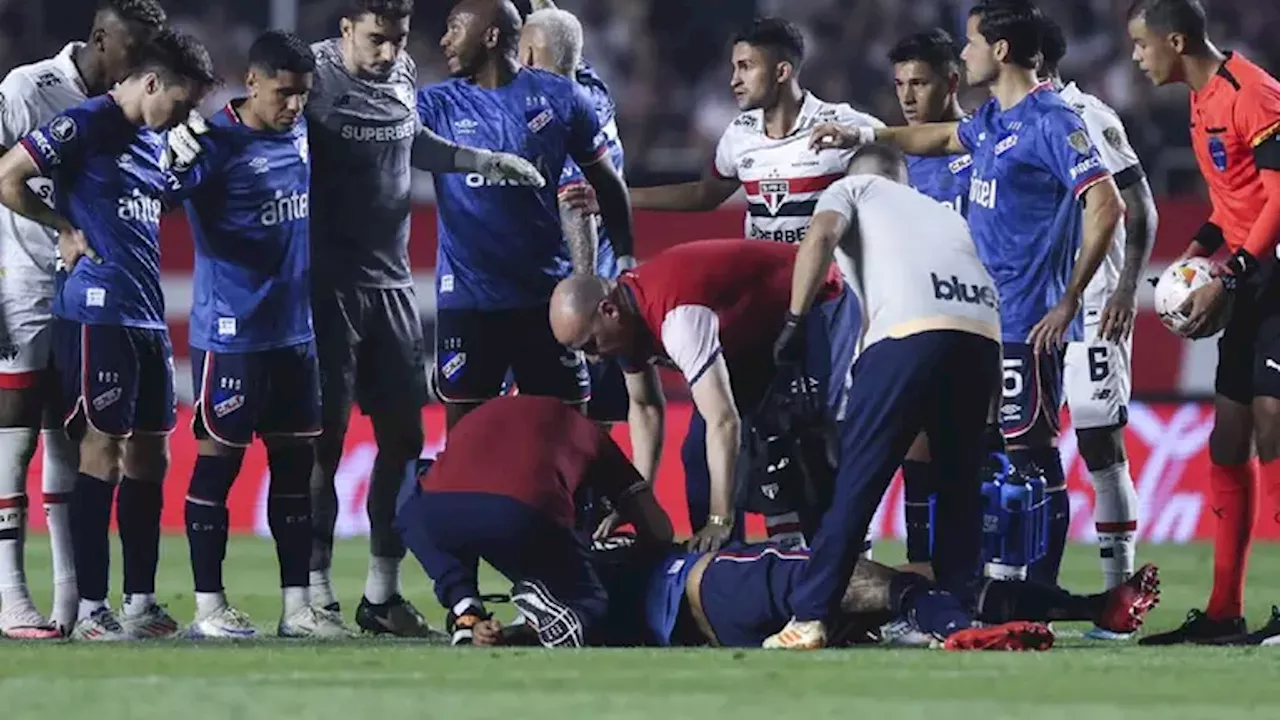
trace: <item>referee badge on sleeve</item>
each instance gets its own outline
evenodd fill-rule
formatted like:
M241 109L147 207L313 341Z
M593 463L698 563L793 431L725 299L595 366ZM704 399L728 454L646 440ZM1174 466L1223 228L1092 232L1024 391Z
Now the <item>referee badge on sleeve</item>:
M1119 130L1114 127L1105 127L1102 132L1104 138L1111 147L1117 151L1125 151L1125 146L1124 140Z
M1085 130L1078 130L1069 134L1067 138L1068 142L1072 148L1081 154L1088 154L1092 148L1092 145Z

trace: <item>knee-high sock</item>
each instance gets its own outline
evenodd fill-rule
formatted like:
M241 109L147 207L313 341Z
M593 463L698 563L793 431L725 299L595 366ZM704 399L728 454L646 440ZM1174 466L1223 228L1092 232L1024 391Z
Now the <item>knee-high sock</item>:
M1214 543L1213 587L1206 611L1212 619L1224 619L1243 616L1244 606L1244 584L1256 510L1257 463L1252 461L1241 465L1226 466L1215 464L1211 466L1210 476L1212 497L1212 510L1217 519Z

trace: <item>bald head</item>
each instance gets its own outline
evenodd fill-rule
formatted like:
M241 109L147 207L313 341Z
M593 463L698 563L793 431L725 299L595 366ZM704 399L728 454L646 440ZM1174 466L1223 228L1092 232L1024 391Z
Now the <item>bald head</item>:
M889 145L880 143L872 143L863 146L855 153L850 162L847 174L854 175L860 174L871 175L878 175L903 184L909 184L905 158L901 151Z
M550 324L557 341L569 347L579 348L590 333L598 308L610 291L610 283L599 276L584 274L574 274L559 283L553 293L550 303Z
M522 23L519 11L511 0L461 0L453 9L452 14L457 15L467 14L472 15L484 26L497 31L496 49L503 53L514 53L517 47Z

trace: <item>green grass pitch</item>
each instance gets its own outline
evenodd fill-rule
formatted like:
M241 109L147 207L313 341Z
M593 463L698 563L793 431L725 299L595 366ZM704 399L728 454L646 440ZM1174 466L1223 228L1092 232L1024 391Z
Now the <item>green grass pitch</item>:
M171 641L131 645L0 643L0 720L62 720L240 718L372 719L407 718L589 718L601 720L703 718L815 720L819 718L1033 718L1091 720L1147 718L1208 720L1277 717L1276 689L1280 676L1280 648L1199 648L1152 649L1063 638L1054 650L1040 654L986 653L956 654L937 651L874 649L795 654L726 650L608 650L572 651L451 649L397 641L362 640L338 644L302 644L273 640L231 645ZM1159 630L1179 624L1187 608L1203 603L1210 577L1211 549L1205 545L1140 548L1141 559L1162 566L1163 602L1147 626ZM268 540L233 539L226 562L229 596L264 629L273 628L279 611L274 549ZM1251 620L1261 623L1272 603L1280 603L1280 545L1261 545L1254 548L1248 600ZM182 622L190 620L192 605L184 539L165 539L160 579L163 601ZM365 542L348 540L338 547L335 577L348 619L363 587ZM1086 591L1098 586L1100 575L1092 547L1071 547L1063 577L1070 588ZM443 618L416 563L405 562L405 591L437 626ZM42 607L48 603L47 542L42 536L29 542L30 576ZM877 558L891 563L902 559L901 545L877 545ZM489 577L489 591L505 590L498 578Z

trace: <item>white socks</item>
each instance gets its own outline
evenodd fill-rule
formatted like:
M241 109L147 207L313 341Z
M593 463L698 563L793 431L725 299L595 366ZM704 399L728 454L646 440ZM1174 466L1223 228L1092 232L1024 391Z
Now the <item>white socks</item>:
M337 601L331 582L329 569L310 571L309 578L310 587L309 589L310 601L314 606L322 608L331 605Z
M79 445L60 430L46 430L41 433L43 452L42 483L44 509L51 547L54 592L50 619L59 626L70 627L75 622L79 600L70 525L70 502L77 478L79 463Z
M28 467L35 450L39 431L32 428L0 428L0 606L6 609L31 602L27 587L24 565L24 549L26 533L28 500L26 493L26 482Z
M142 615L153 606L156 605L156 597L154 593L137 593L135 594L126 594L123 600L121 614L125 617L136 617ZM225 604L225 597L222 602Z
M203 619L223 608L228 605L225 592L195 592L195 616L197 620Z
M1134 573L1138 502L1127 460L1097 472L1089 472L1095 491L1094 518L1105 589L1109 589L1127 580Z
M282 617L288 618L297 612L307 607L310 603L310 593L308 587L284 587L282 590Z
M400 558L370 557L364 596L371 604L382 604L387 602L400 591L399 574Z

